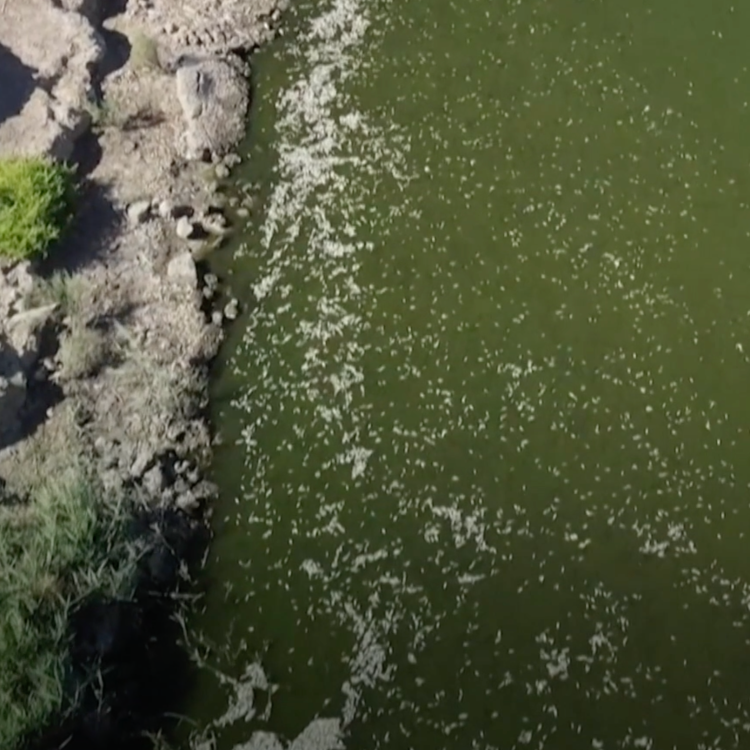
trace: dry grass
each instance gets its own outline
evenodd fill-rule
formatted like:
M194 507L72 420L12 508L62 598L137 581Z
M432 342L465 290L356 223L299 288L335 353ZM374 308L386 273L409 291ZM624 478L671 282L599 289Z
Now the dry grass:
M129 40L131 45L130 56L130 62L135 70L161 70L162 66L159 57L158 44L153 38L140 31L134 31L129 34Z
M63 272L58 272L47 279L36 277L34 286L26 299L26 307L29 308L51 304L58 305L63 314L76 318L80 318L90 304L92 289L91 282L84 277Z
M58 378L63 381L79 379L95 374L107 361L109 354L109 349L107 337L101 331L87 326L78 321L74 320L69 330L65 332L61 338L58 354L59 367Z
M94 593L131 597L137 552L123 543L126 508L119 499L106 498L76 448L69 446L65 453L69 463L53 472L27 477L27 486L34 491L22 505L0 505L0 600L3 606L0 623L0 747L13 750L28 733L37 730L58 713L73 707L74 697L66 694L65 677L68 670L68 626L70 611L77 603Z

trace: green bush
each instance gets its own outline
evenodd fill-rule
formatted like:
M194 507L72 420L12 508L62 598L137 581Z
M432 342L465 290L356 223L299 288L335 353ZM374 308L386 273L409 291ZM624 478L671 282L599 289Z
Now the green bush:
M69 613L75 604L94 592L128 597L131 593L128 588L133 579L134 558L121 542L125 514L122 506L103 503L99 491L82 471L72 466L68 471L41 485L31 502L12 505L0 503L0 681L0 748L13 750L28 733L40 730L53 716L74 705L64 686L68 669Z
M72 214L74 191L73 171L68 167L42 158L0 158L0 256L16 260L28 259L45 254L52 242L58 239L67 225Z

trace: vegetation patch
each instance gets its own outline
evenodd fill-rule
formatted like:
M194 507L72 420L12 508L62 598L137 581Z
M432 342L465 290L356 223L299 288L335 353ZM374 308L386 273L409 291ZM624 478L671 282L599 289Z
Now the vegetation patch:
M69 621L75 607L93 595L127 597L131 595L136 561L133 551L123 544L123 530L127 517L123 503L104 501L100 488L81 466L71 465L66 470L40 482L30 499L4 499L0 505L0 658L0 747L11 749L17 747L23 738L36 731L53 717L75 709L75 701L70 690Z
M68 167L42 158L0 158L0 256L14 260L31 259L45 254L52 243L58 240L71 219L75 192L73 171Z

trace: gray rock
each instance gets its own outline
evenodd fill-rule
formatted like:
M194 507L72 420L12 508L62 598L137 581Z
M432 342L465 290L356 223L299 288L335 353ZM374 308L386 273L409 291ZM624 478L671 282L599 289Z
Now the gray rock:
M189 491L179 494L174 504L181 510L187 513L194 513L198 511L200 507L200 501Z
M139 478L144 475L150 464L153 458L152 452L147 448L142 448L137 455L130 467L129 474L134 478Z
M212 311L211 320L215 326L219 327L223 325L224 318L223 314L220 310Z
M147 200L141 200L133 203L129 206L127 211L129 220L133 223L137 224L144 223L150 218L151 210L151 202Z
M220 180L228 178L230 174L230 168L223 163L216 164L215 171L216 177Z
M191 491L193 495L197 499L202 501L209 500L217 496L218 492L218 487L213 483L206 480L201 480L193 487Z
M207 273L204 278L205 287L214 291L218 288L219 282L218 276L211 273Z
M87 100L92 88L92 76L104 56L104 42L87 18L75 12L68 12L57 3L46 0L1 0L0 5L0 80L0 154L46 155L64 161L71 156L76 139L86 131L92 117L80 104ZM13 78L20 74L20 85L28 88L19 113L15 112L13 105ZM88 0L80 0L82 4L88 4Z
M178 238L188 240L197 237L199 233L195 224L186 216L183 216L178 219L175 230Z
M197 288L198 284L198 277L195 262L190 252L182 252L171 260L167 267L167 278L174 283L183 284L192 288Z
M204 217L202 224L206 231L217 236L221 236L225 234L229 231L227 218L218 212Z
M156 497L163 491L166 486L166 478L161 467L157 464L145 473L142 478L142 484L144 488L151 496Z
M17 313L8 319L6 326L9 344L19 356L23 370L27 372L35 365L41 354L39 350L41 334L44 328L48 325L58 306L54 304L50 304Z
M227 304L224 309L223 313L225 318L230 321L234 320L238 317L239 311L239 304L237 299L231 299Z
M160 202L158 206L158 213L161 218L166 220L168 219L175 218L173 215L174 208L171 202L165 199Z
M250 216L250 210L246 207L242 206L236 209L236 215L242 218L246 218Z
M182 108L186 126L184 137L187 157L191 159L202 159L208 153L218 157L225 155L244 135L247 110L249 101L248 84L240 66L216 57L199 58L186 56L181 60L175 76L178 98Z

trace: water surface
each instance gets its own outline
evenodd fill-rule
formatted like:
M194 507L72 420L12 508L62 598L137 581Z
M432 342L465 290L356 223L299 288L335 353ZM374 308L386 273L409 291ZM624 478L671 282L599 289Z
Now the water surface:
M747 395L750 318L750 46L750 6L706 0L327 0L295 9L293 37L258 58L255 112L243 179L264 179L263 197L226 262L233 287L249 305L224 352L214 389L215 420L223 440L214 469L221 488L205 609L188 624L200 666L183 739L197 749L431 750L750 748L750 551L750 400Z

